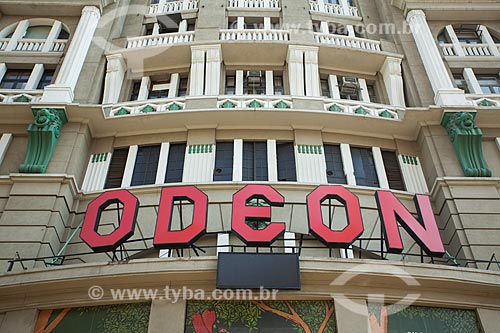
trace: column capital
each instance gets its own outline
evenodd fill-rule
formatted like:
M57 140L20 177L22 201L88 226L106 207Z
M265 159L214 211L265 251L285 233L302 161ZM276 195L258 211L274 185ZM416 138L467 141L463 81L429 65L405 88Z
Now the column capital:
M406 16L406 19L408 22L412 20L417 17L419 17L425 19L426 19L426 15L424 11L419 9L415 9L410 11L409 11Z
M98 20L100 18L101 14L100 9L95 6L85 6L82 10L82 15L87 14L95 16Z

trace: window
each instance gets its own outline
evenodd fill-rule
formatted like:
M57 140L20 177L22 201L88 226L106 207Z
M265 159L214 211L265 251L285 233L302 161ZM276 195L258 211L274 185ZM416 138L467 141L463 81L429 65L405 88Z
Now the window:
M26 39L47 39L52 28L52 26L44 26L40 25L36 26L29 26L23 38Z
M178 96L181 97L187 96L188 84L188 78L186 77L180 77L179 81Z
M130 101L137 101L138 99L141 86L141 81L134 81L132 84L132 89L130 99Z
M267 149L267 142L246 142L246 140L243 144L243 181L268 181L268 172Z
M273 75L274 91L274 95L284 95L284 85L283 76L281 75L275 75L274 77Z
M331 97L330 93L330 89L328 79L326 78L320 80L321 86L321 90L323 98L324 97L330 98Z
M340 93L340 95L341 99L352 100L360 101L360 90L359 81L357 78L353 77L338 77L338 82Z
M328 183L335 184L347 184L346 176L344 170L341 152L340 145L324 145L324 149L327 169L327 175Z
M169 94L170 86L170 80L158 80L156 81L152 81L150 86L149 99L155 99L168 98Z
M244 77L243 88L244 94L251 95L266 95L266 82L265 71L244 71Z
M395 152L387 151L382 151L382 156L387 177L390 189L396 190L400 190L404 191L406 190L404 182L402 176L397 156Z
M457 73L452 75L454 76L453 77L457 88L464 90L465 93L469 93L471 91L469 91L467 83L463 75L464 74Z
M134 169L132 177L131 186L147 185L155 183L160 152L160 145L156 145L150 146L139 147L138 152L136 158Z
M465 44L478 44L482 43L482 40L478 31L477 30L477 26L474 26L469 28L467 27L463 27L457 28L456 27L455 32L460 43Z
M481 86L482 92L485 94L499 94L500 92L500 79L499 75L491 74L476 74L476 77L480 86Z
M292 182L297 180L295 160L294 145L293 143L277 143L277 159L278 177L278 181L287 181Z
M24 89L28 81L32 71L23 69L8 69L4 76L4 77L0 85L0 89Z
M182 143L180 144L170 144L166 175L165 179L165 183L171 183L182 182L183 174L184 162L185 158L186 144Z
M236 92L236 76L234 75L227 75L226 77L225 94L228 95L234 95Z
M375 103L377 103L377 96L374 84L367 84L367 89L370 101L370 102Z
M218 142L216 145L215 170L214 171L214 181L231 181L233 177L233 160L234 146L233 142Z
M117 188L121 187L121 185L125 168L129 149L128 147L126 148L122 148L114 149L107 176L104 188L106 189Z
M45 70L38 85L37 89L44 89L44 88L52 83L54 76L54 70Z
M357 148L351 147L351 153L354 167L354 171L356 180L356 184L360 186L379 187L379 184L376 170L372 150L369 148Z

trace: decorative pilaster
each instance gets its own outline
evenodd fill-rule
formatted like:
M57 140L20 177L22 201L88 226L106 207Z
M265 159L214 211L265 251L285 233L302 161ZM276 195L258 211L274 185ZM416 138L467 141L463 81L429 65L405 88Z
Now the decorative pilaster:
M300 144L296 146L296 150L297 178L297 182L327 184L326 164L324 152L322 145L308 145Z
M407 15L407 21L409 25L426 71L435 94L435 103L438 105L468 105L465 95L463 91L454 87L439 50L429 27L427 23L425 13L421 10L411 10Z
M95 32L100 18L100 10L94 6L87 6L83 8L81 17L76 30L72 36L71 43L65 56L54 85L47 86L42 98L42 102L51 103L59 103L63 102L70 103L74 100L74 91Z
M82 186L82 191L84 192L99 191L103 189L105 184L106 178L111 160L112 153L107 152L105 153L99 153L91 155L87 168L87 170Z
M25 161L19 168L20 173L45 173L59 137L63 126L67 123L67 117L64 109L46 108L40 109L33 109L34 121L28 128L28 146Z
M388 57L387 58L380 72L381 72L389 99L389 103L394 106L405 107L404 91L403 84L401 65L402 59L398 58Z
M441 124L448 132L466 177L492 177L492 172L488 167L484 159L482 147L482 130L475 125L475 113L465 112L448 112L444 114Z
M103 99L103 104L113 104L118 102L119 100L122 87L126 71L126 66L124 58L121 54L107 56L107 68L105 80L104 94Z

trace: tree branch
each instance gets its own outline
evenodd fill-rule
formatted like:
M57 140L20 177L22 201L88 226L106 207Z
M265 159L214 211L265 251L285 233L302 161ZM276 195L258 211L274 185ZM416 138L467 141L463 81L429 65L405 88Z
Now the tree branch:
M318 330L318 333L323 333L330 319L334 312L334 305L330 308L327 301L324 302L325 308L325 317L323 321Z
M311 331L309 327L293 308L289 303L288 301L285 301L285 303L292 313L292 314L287 313L283 311L273 308L261 301L253 301L254 304L260 307L264 310L272 313L289 320L301 326L303 329L305 333L311 333Z

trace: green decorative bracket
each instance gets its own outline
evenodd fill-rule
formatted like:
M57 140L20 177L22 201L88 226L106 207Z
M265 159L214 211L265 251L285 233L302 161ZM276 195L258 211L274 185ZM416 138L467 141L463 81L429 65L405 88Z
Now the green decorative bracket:
M221 108L229 109L231 108L235 108L236 106L237 105L229 100L226 100L223 104L222 102Z
M489 107L494 106L494 104L488 100L486 99L482 99L484 100L480 101L478 105L481 106Z
M149 105L147 105L141 109L141 113L152 113L156 112L156 110L153 106Z
M290 109L290 106L286 103L284 101L280 101L274 105L274 108L281 109Z
M114 115L116 116L129 115L130 113L131 112L126 109L122 107L121 109L117 111Z
M13 100L14 102L19 103L27 103L31 101L30 98L29 99L26 95L22 95L18 97Z
M393 115L387 110L382 111L379 115L379 116L384 118L388 118L392 119L393 117Z
M47 167L57 143L63 127L67 122L67 117L64 109L46 108L40 109L33 109L34 121L28 128L28 146L25 161L19 168L20 173L45 173Z
M334 104L328 107L328 111L335 112L343 112L343 109L336 104Z
M175 111L182 110L182 106L174 102L174 103L171 104L168 108L169 111Z
M354 111L355 114L367 115L369 113L366 109L361 106L357 108Z
M262 108L263 106L264 105L256 100L252 100L248 105L249 108Z
M448 112L444 114L441 124L448 132L466 177L492 177L492 172L488 167L484 159L482 147L482 130L475 125L475 113L463 112Z

